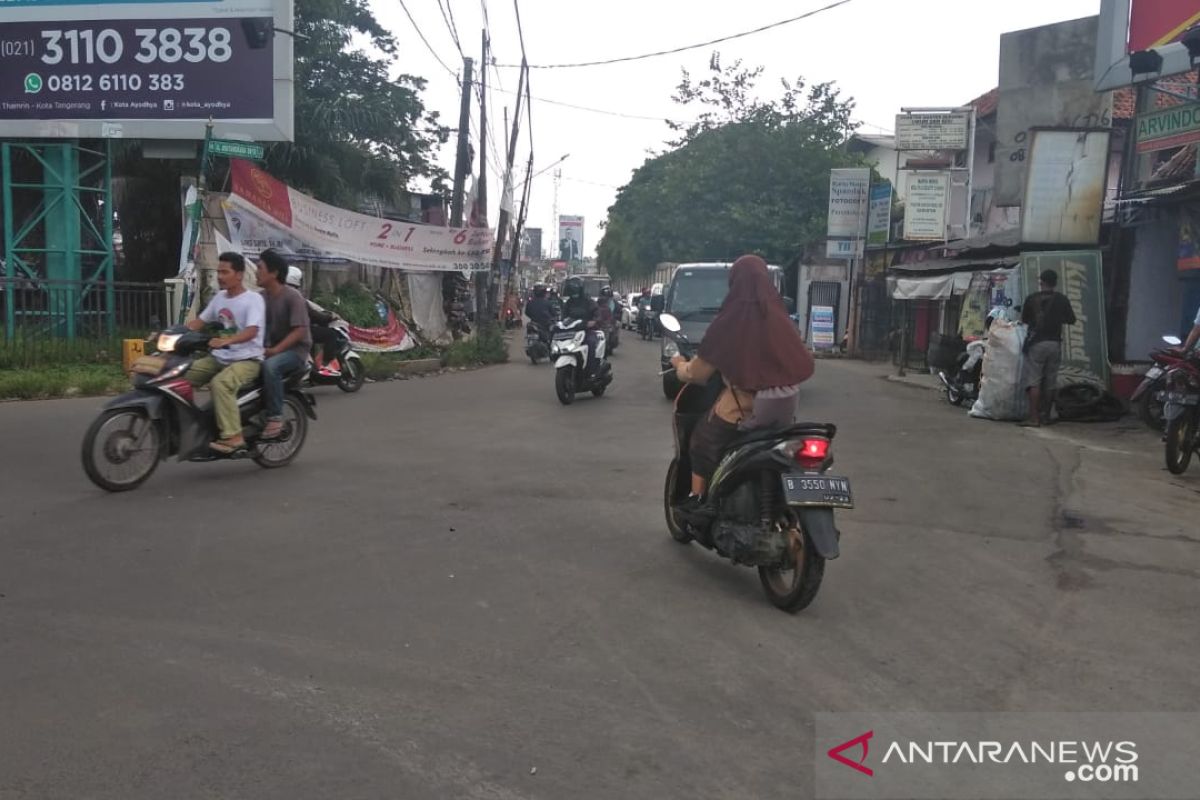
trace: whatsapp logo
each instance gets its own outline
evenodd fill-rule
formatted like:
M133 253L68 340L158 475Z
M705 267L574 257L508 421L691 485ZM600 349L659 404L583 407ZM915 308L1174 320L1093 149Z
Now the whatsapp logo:
M28 94L36 94L41 92L43 88L43 81L40 75L36 73L28 73L24 80L24 91Z

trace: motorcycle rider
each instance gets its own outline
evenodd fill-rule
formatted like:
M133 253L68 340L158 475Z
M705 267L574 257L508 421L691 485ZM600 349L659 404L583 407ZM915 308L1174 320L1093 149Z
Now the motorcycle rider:
M306 368L312 346L309 315L303 294L285 282L289 266L283 256L270 248L260 254L257 276L266 306L266 346L262 371L263 395L267 421L260 436L265 440L276 439L283 433L282 413L285 378Z
M311 338L312 343L321 347L316 353L315 360L318 369L323 375L336 376L339 371L329 366L337 359L338 335L328 326L339 317L335 313L328 311L310 299L306 299L309 317ZM299 291L302 283L303 272L295 266L288 266L287 284Z
M532 296L526 304L524 314L537 326L540 337L549 345L549 333L553 318L553 312L547 297L547 291L545 286L539 283L534 286Z
M651 312L652 299L650 286L642 287L640 296L637 301L638 318L639 330L644 330L650 324L649 320Z
M587 373L593 374L597 366L596 350L598 343L596 327L599 311L598 303L586 296L583 279L571 276L564 284L563 291L567 299L563 307L563 319L582 320L586 326L585 342L588 353Z

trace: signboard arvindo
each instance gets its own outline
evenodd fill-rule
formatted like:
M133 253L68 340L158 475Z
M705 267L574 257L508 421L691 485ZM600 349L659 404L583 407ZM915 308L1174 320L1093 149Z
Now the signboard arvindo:
M946 236L946 213L949 176L944 172L912 172L909 177L904 220L905 225L904 238L908 240L943 240Z
M111 0L0 0L0 123L6 136L64 138L89 137L203 139L207 121L212 118L217 135L234 130L265 142L292 139L292 44L290 36L273 34L274 28L292 29L292 0L159 0L155 2L115 2Z
M1177 147L1200 141L1200 103L1190 103L1139 116L1137 120L1136 138L1138 151L1142 153Z
M896 147L900 150L960 150L968 148L969 116L965 111L951 113L925 113L899 114L896 118Z
M829 200L827 222L827 236L831 238L846 237L861 238L864 234L870 178L870 168L842 168L831 170Z
M293 189L246 160L232 160L232 187L229 202L238 208L269 220L272 227L300 242L325 254L368 265L412 271L480 271L490 269L494 241L492 231L486 228L453 228L383 219L331 206Z

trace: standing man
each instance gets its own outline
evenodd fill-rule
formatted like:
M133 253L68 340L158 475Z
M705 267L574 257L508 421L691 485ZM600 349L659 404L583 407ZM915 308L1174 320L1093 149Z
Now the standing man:
M1053 270L1046 270L1040 274L1039 292L1027 296L1022 309L1022 322L1028 326L1025 348L1025 386L1029 396L1030 416L1021 426L1040 427L1043 421L1050 423L1050 410L1054 401L1061 358L1063 325L1074 325L1077 320L1069 300L1063 294L1056 291L1058 276Z
M265 309L263 297L255 292L247 291L244 286L245 260L239 253L227 252L219 255L217 277L220 290L198 317L186 324L190 330L199 331L210 325L220 326L221 332L209 341L210 354L195 361L185 377L194 386L201 386L211 382L212 401L220 439L209 444L218 454L229 455L245 448L237 396L238 390L258 379L260 375L265 325Z
M257 271L257 279L264 292L267 328L265 358L262 368L264 403L268 420L260 437L266 440L278 438L283 431L282 412L285 379L305 367L312 345L308 306L302 294L287 283L289 266L283 256L271 248L261 253Z

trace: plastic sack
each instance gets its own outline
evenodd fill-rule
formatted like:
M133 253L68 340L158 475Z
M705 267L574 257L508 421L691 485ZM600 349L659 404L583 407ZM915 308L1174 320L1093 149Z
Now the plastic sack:
M980 394L969 413L973 417L997 420L1022 420L1027 415L1028 407L1027 397L1022 385L1022 376L1024 361L1022 350L1027 333L1026 326L997 318L989 329L986 352L984 356Z

